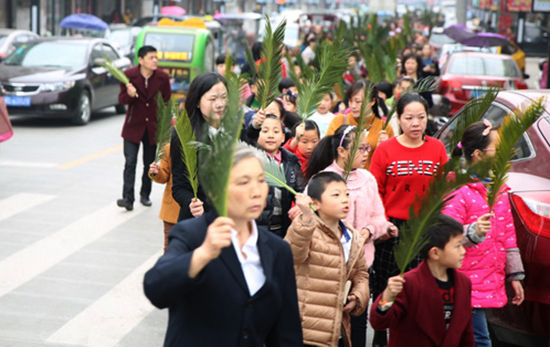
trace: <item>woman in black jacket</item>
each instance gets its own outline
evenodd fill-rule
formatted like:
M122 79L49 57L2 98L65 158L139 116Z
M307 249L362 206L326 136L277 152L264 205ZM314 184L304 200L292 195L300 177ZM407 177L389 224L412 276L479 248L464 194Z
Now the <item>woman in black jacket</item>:
M241 143L235 153L229 181L227 217L217 217L214 209L200 217L180 222L171 230L168 250L145 275L144 290L147 297L157 308L169 308L169 320L164 345L170 347L190 346L213 347L288 347L303 346L302 331L297 299L297 293L292 254L288 243L259 226L254 221L263 210L268 189L260 160L255 151Z
M217 132L222 118L223 118L228 98L227 85L225 79L220 75L216 73L205 73L196 77L190 85L185 104L185 108L190 119L194 134L196 138L199 142L206 136L205 131L212 132ZM209 210L210 206L207 201L204 193L199 185L197 200L194 200L194 194L187 176L187 169L182 159L181 148L181 143L174 129L172 136L170 150L171 159L173 184L172 189L172 195L174 199L180 206L180 211L178 221L200 216ZM241 140L245 140L246 134L243 130L241 133Z

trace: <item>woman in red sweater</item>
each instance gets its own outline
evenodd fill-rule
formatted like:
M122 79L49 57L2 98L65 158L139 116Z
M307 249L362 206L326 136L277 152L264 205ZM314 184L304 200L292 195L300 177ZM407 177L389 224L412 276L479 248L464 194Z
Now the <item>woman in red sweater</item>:
M414 204L417 197L425 194L438 168L447 162L447 155L444 145L438 140L424 134L427 124L428 104L424 98L417 93L403 95L399 100L397 106L397 115L402 134L381 143L375 152L371 161L370 170L377 180L380 194L385 208L386 214L390 221L399 227L409 218L410 207ZM393 255L393 247L398 241L397 237L376 244L375 258L373 266L375 272L373 294L376 298L384 289L389 278L399 274ZM374 343L386 346L386 332L375 332ZM421 260L417 258L408 265L411 269L417 267Z

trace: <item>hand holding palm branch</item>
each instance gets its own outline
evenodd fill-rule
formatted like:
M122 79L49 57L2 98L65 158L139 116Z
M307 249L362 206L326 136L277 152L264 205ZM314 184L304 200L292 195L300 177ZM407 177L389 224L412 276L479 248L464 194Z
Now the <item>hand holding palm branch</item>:
M100 66L104 67L111 75L120 82L125 85L129 84L130 82L128 78L125 74L124 72L119 69L110 61L106 59L105 58L105 62L100 64ZM136 92L135 96L137 99L138 95L137 92Z

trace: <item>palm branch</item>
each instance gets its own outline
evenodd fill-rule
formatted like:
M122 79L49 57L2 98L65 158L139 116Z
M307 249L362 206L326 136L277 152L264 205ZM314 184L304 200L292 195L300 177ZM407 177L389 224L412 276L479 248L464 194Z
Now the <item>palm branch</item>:
M364 92L364 99L361 105L360 116L358 120L358 124L354 130L355 135L350 146L350 150L346 159L344 167L343 178L347 181L351 172L353 169L353 165L356 156L359 150L360 144L363 137L363 133L365 129L365 125L368 119L373 116L372 109L368 107L369 101L373 91L373 86L369 87L365 85Z
M219 216L227 216L228 209L227 206L229 180L236 148L242 127L244 115L240 101L240 89L244 82L232 72L226 76L228 94L228 102L217 133L210 134L207 124L203 134L209 134L203 137L203 144L199 150L199 179L202 187Z
M254 76L256 76L257 75L256 64L251 50L249 46L247 45L245 45L245 57L250 67L251 74L249 75Z
M257 85L258 85L258 100L260 105L259 108L264 109L274 100L278 92L278 85L281 76L282 68L280 61L282 54L282 48L286 25L286 20L283 20L273 32L269 17L266 15L266 34L264 38L262 49L262 54L260 60Z
M112 62L105 58L105 62L98 64L103 67L116 79L120 82L125 85L129 84L130 82L128 78L123 71L122 71L115 66ZM138 97L137 92L136 93L135 97L137 98Z
M298 113L305 122L315 111L315 109L322 100L323 96L333 90L334 84L339 83L348 65L348 59L351 54L351 50L345 48L343 38L336 38L333 43L324 42L320 46L321 48L318 55L320 70L312 76L302 80L297 106Z
M399 237L399 242L394 248L394 258L402 276L407 267L429 241L426 234L427 229L436 224L443 208L451 197L450 194L463 185L471 181L471 177L473 170L469 171L465 171L459 170L460 161L458 157L448 162L444 167L439 169L430 185L426 194L422 197L417 196L415 203L410 207L409 216L409 220L400 228ZM449 180L448 175L452 171L454 171L454 178Z
M492 161L491 176L491 181L488 187L487 201L490 209L492 209L507 179L507 176L511 166L510 162L517 151L515 145L521 137L540 117L544 111L545 99L539 98L538 100L530 104L528 109L516 111L514 115L508 115L505 119L499 131L499 141L496 150L495 156Z
M198 178L197 155L198 150L195 144L196 140L187 111L184 108L177 118L175 125L176 132L180 141L181 147L181 158L186 167L186 176L192 188L195 199L197 199L198 188L199 184Z
M298 94L301 94L302 88L303 90L301 80L296 73L295 68L296 64L295 66L293 59L288 52L287 52L285 56L288 62L289 66L289 71L287 71L289 76L293 82L298 92Z
M175 108L174 102L171 97L167 103L164 102L161 92L159 92L156 97L157 99L157 108L156 117L157 121L156 130L156 139L157 147L154 161L157 162L163 157L164 153L163 149L168 142L169 144L171 137L171 127L172 129L171 121L173 117Z
M264 153L264 172L266 176L266 180L269 186L274 187L285 189L294 195L298 194L295 190L286 183L286 178L283 164L279 165L276 161L270 158Z
M450 150L452 151L458 144L461 140L465 130L472 124L480 120L480 119L491 105L496 98L496 97L500 88L492 87L488 89L486 94L481 98L470 100L464 107L460 115L457 119L456 127L453 132L453 135L450 141Z

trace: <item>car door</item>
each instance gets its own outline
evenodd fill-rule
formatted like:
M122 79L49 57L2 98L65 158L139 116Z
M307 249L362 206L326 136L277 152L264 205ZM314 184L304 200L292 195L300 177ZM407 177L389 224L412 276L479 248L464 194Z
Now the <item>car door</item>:
M105 90L106 94L105 99L105 106L112 106L118 104L118 96L120 88L120 82L114 77L109 73L108 73L105 80ZM104 43L102 47L103 54L105 59L111 62L118 68L123 71L130 66L127 65L129 64L125 64L126 59L122 59L120 55L115 51L113 47L109 45Z
M90 53L89 68L89 79L93 89L92 104L92 109L99 109L104 107L107 105L106 100L108 96L109 89L107 83L107 70L103 67L94 65L94 61L97 59L105 59L101 43L95 43Z

